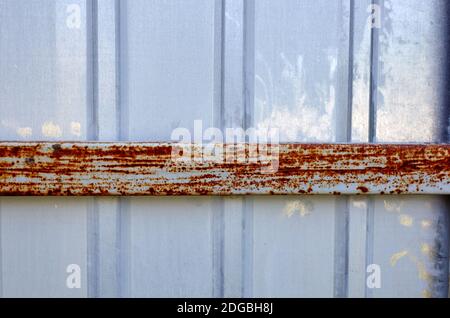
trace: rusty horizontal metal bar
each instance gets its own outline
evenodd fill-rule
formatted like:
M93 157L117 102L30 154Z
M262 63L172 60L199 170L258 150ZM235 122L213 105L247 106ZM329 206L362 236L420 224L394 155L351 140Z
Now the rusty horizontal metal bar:
M446 144L285 144L264 146L251 144L215 145L214 152L199 145L183 145L167 143L100 143L82 142L78 143L62 142L0 142L0 196L16 195L218 195L267 194L450 194L450 145Z

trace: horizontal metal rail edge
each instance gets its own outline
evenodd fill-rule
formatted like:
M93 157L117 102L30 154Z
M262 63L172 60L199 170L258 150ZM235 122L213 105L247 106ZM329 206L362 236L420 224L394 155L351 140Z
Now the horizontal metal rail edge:
M142 195L235 195L260 194L450 194L450 144L299 144L293 143L265 145L247 144L215 144L215 146L194 144L117 142L113 143L83 142L0 142L0 196L33 196Z

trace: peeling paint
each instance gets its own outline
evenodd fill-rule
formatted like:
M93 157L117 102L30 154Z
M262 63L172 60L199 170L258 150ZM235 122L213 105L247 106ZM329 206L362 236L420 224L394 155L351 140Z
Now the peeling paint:
M77 122L71 122L70 125L71 134L75 136L80 137L81 135L81 123Z
M421 246L420 251L421 249L422 254L426 255L427 256L431 259L433 258L433 251L429 244L425 243L422 243Z
M312 212L314 208L312 202L308 201L297 200L288 202L287 203L284 209L284 214L289 217L293 216L296 212L297 213L302 217L304 217L312 213Z
M431 276L427 271L425 265L421 262L416 260L416 264L419 274L419 279L429 282L431 281Z
M397 262L402 258L408 254L408 251L404 250L396 253L391 256L390 261L391 266L396 266Z
M399 200L396 198L394 199L388 199L384 200L384 206L386 210L386 211L399 213L402 209L403 201Z
M32 136L32 128L30 127L19 127L17 130L17 134L23 138L29 137Z
M406 214L403 214L399 215L399 223L403 226L407 227L411 227L413 224L413 218L410 216Z
M62 130L60 126L50 121L49 122L45 122L42 126L42 134L46 137L58 138L62 136Z
M432 221L430 220L422 220L421 223L421 227L424 229L429 229L431 227L432 223Z

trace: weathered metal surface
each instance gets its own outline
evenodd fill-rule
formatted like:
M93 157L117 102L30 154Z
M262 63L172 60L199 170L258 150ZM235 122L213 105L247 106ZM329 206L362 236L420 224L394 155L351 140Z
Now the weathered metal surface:
M0 195L217 195L250 194L390 194L423 193L450 194L450 145L322 144L282 144L278 146L278 155L262 157L250 162L248 149L253 149L247 145L244 159L225 162L199 160L201 154L197 145L192 153L194 161L176 162L173 155L182 150L174 144L166 143L27 143L5 142L0 144ZM227 153L238 148L232 145ZM265 171L270 166L275 169Z

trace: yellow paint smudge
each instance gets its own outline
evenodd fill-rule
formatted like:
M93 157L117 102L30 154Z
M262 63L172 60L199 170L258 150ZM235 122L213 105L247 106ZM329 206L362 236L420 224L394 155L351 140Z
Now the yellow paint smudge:
M428 256L431 257L433 256L433 251L431 247L426 243L422 243L421 246L421 251L423 254Z
M408 251L404 250L394 254L391 256L390 261L391 266L395 266L400 259L408 254Z
M432 298L432 295L430 291L428 290L423 290L422 294L423 298Z
M403 204L403 202L401 201L391 199L387 199L383 201L385 209L390 212L395 212L399 213Z
M30 127L19 127L17 130L17 134L22 137L24 138L32 136L32 128Z
M411 216L404 214L403 214L399 216L399 221L401 225L407 227L411 227L413 224L413 218Z
M62 131L60 126L50 121L49 122L45 122L42 126L42 134L47 137L54 137L54 138L63 136L62 135Z
M313 207L311 203L312 202L306 201L294 200L296 201L291 201L287 203L284 209L284 214L289 217L292 217L295 213L299 213L300 217L304 217L312 213Z
M431 227L432 223L432 221L430 220L422 220L421 222L421 226L423 229L427 229Z
M410 258L417 268L419 276L419 280L420 279L424 281L430 282L432 277L431 276L427 271L425 265L415 257L414 256L410 256Z
M418 261L416 263L419 273L419 278L422 280L426 281L430 281L431 277L431 276L427 271L425 266L422 262Z

